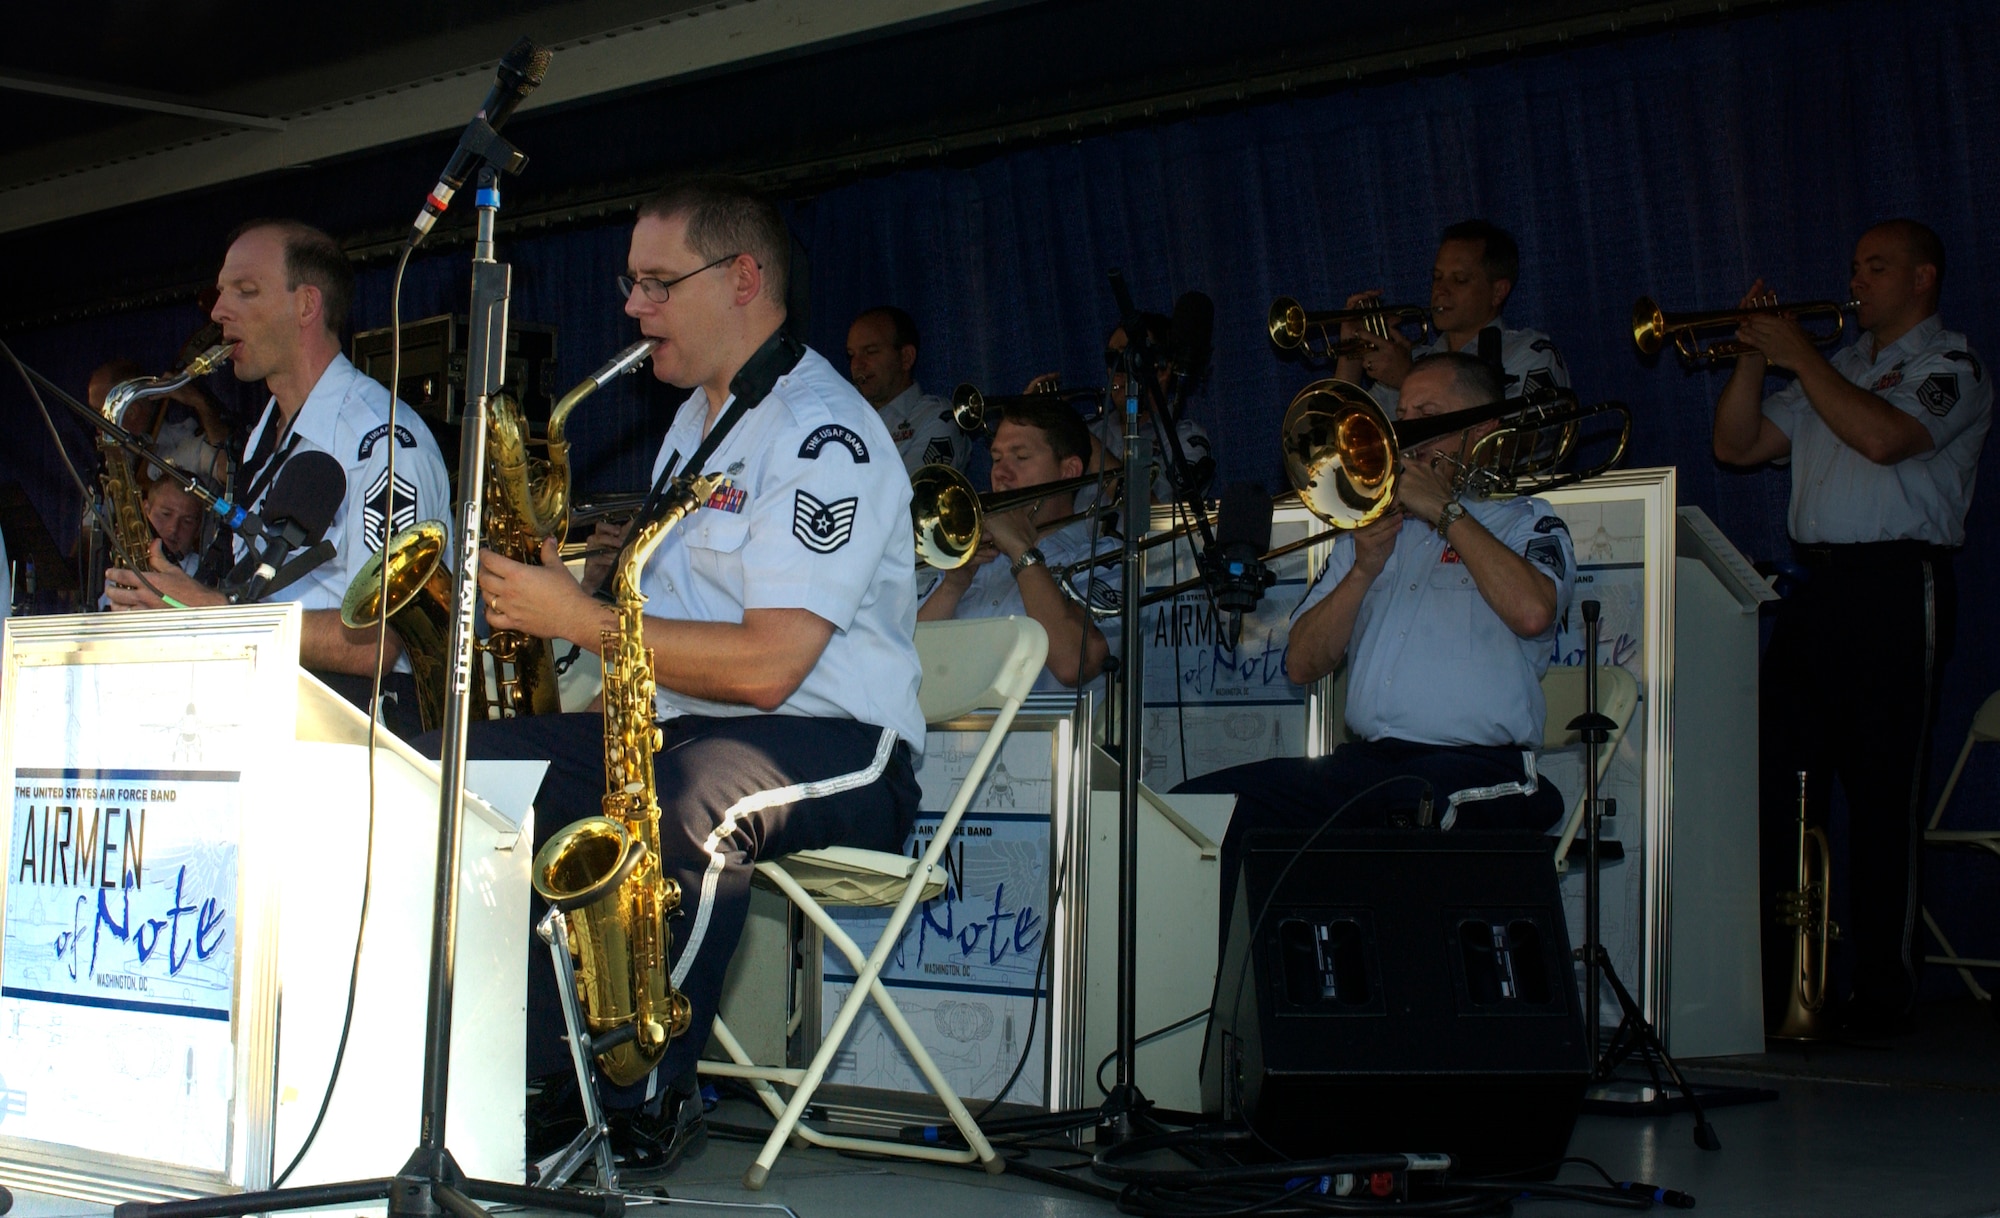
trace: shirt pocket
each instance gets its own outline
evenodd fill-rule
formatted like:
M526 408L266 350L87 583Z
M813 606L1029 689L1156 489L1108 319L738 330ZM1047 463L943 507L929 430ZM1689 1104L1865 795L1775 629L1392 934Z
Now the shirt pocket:
M687 545L690 564L698 579L727 593L741 609L742 571L741 552L747 539L749 524L747 515L706 507L697 511L680 539L668 536L663 545Z

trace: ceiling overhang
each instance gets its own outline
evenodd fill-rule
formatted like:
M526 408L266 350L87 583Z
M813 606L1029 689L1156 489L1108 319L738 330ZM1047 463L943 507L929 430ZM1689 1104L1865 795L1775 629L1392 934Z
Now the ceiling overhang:
M497 60L488 60L286 114L260 117L257 127L229 123L229 114L217 112L219 130L0 189L0 232L8 232L363 152L462 128L488 92ZM1006 6L991 0L724 0L704 7L554 43L554 57L542 86L521 105L520 114L840 44L844 41ZM43 81L42 93L61 85Z

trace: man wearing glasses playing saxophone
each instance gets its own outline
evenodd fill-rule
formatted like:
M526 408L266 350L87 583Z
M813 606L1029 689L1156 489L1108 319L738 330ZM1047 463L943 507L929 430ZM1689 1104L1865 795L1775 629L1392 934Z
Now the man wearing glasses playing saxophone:
M919 707L910 482L879 414L832 365L785 332L789 234L777 208L732 178L690 178L640 206L621 287L625 311L656 344L650 362L656 378L694 392L677 410L654 465L658 489L686 474L718 477L648 558L619 559L617 609L587 595L561 565L555 538L546 542L540 566L483 554L479 585L493 627L576 641L593 651L641 630L657 693L637 724L611 687L638 688L644 660L606 662L607 713L547 715L471 724L470 756L551 760L536 800L538 846L574 822L598 815L607 801L606 752L661 730L652 760L660 874L678 883L683 916L672 921L672 987L690 1002L692 1019L636 1081L603 1089L622 1179L638 1184L667 1173L706 1141L694 1072L748 908L751 873L758 859L837 844L900 852L918 807L914 759L927 730ZM547 1019L553 977L541 952L531 957L530 1073L567 1072L560 1021ZM637 583L644 616L622 594Z
M1718 401L1713 430L1714 456L1729 465L1792 464L1788 532L1807 579L1782 605L1762 670L1761 788L1763 889L1767 913L1780 893L1796 888L1797 772L1809 774L1809 805L1824 810L1836 775L1850 807L1850 913L1842 929L1853 950L1853 993L1841 1020L1863 1036L1897 1031L1907 1024L1917 985L1913 938L1924 789L1941 672L1954 647L1956 599L1951 557L1965 540L1965 518L1992 409L1992 385L1963 335L1944 329L1937 310L1945 259L1937 234L1917 221L1896 219L1872 227L1856 241L1850 283L1862 338L1827 359L1796 320L1779 312L1746 313L1736 338L1745 348ZM1765 918L1766 1016L1774 1025L1786 1008L1793 932ZM1763 383L1774 369L1797 379L1766 398ZM1760 303L1761 280L1744 300L1745 308Z

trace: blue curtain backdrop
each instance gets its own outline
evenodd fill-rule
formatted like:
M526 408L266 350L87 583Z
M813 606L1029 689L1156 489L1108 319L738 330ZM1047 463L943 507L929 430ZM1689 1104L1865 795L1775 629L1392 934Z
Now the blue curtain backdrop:
M1792 9L1015 152L965 167L912 169L848 185L790 208L812 264L810 343L839 362L848 318L877 302L907 307L924 334L918 377L939 393L959 381L1011 392L1037 372L1062 370L1073 387L1101 379L1100 340L1115 318L1104 272L1120 266L1140 304L1165 311L1182 290L1206 290L1217 304L1215 374L1194 409L1213 437L1222 478L1280 485L1275 440L1283 407L1315 371L1275 355L1264 337L1265 308L1280 293L1322 309L1367 286L1399 301L1425 301L1436 233L1449 222L1482 215L1518 235L1524 268L1507 316L1551 333L1582 397L1627 400L1637 416L1630 464L1678 466L1681 501L1701 506L1753 559L1784 553L1785 471L1726 471L1709 457L1709 416L1723 377L1635 356L1626 330L1630 305L1643 293L1674 309L1726 306L1760 275L1789 298L1843 298L1853 237L1876 219L1909 214L1936 227L1950 252L1942 313L1991 362L2000 358L2000 227L1993 224L2000 128L2000 24L1981 2L1863 3ZM560 380L570 384L633 335L607 285L624 264L624 224L509 241L517 276L514 317L560 325ZM1945 769L1979 701L2000 684L2000 661L1986 629L2000 603L1994 554L2000 488L1990 445L1960 567L1962 637L1938 737ZM596 490L642 485L669 393L636 377L605 391L573 424L583 485ZM196 324L191 308L125 315L15 337L23 357L79 390L90 367L116 352L161 364ZM17 441L7 458L62 539L75 529L77 509L17 383L0 389ZM424 258L411 270L406 319L464 307L463 252ZM387 272L366 273L355 318L362 329L387 322ZM1937 867L1941 901L1969 915L1972 874ZM1961 802L1990 798L1997 784L1975 769Z

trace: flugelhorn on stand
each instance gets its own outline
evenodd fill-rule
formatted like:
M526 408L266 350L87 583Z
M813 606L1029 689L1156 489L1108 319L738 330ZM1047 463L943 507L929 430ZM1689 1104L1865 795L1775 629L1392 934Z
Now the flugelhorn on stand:
M1808 825L1807 772L1799 771L1797 887L1779 896L1776 915L1780 923L1794 931L1792 966L1786 1012L1774 1038L1807 1042L1828 1037L1824 1016L1830 944L1841 932L1831 918L1831 849L1825 829Z
M1756 350L1748 344L1731 339L1712 339L1703 344L1702 333L1737 330L1746 318L1761 314L1785 314L1803 322L1809 319L1831 322L1831 329L1823 332L1807 331L1816 346L1836 344L1844 333L1845 313L1858 308L1858 301L1837 302L1828 300L1782 303L1767 294L1750 305L1731 309L1666 313L1649 297L1638 298L1632 313L1632 338L1641 355L1655 355L1670 337L1682 361L1690 366L1737 358Z

